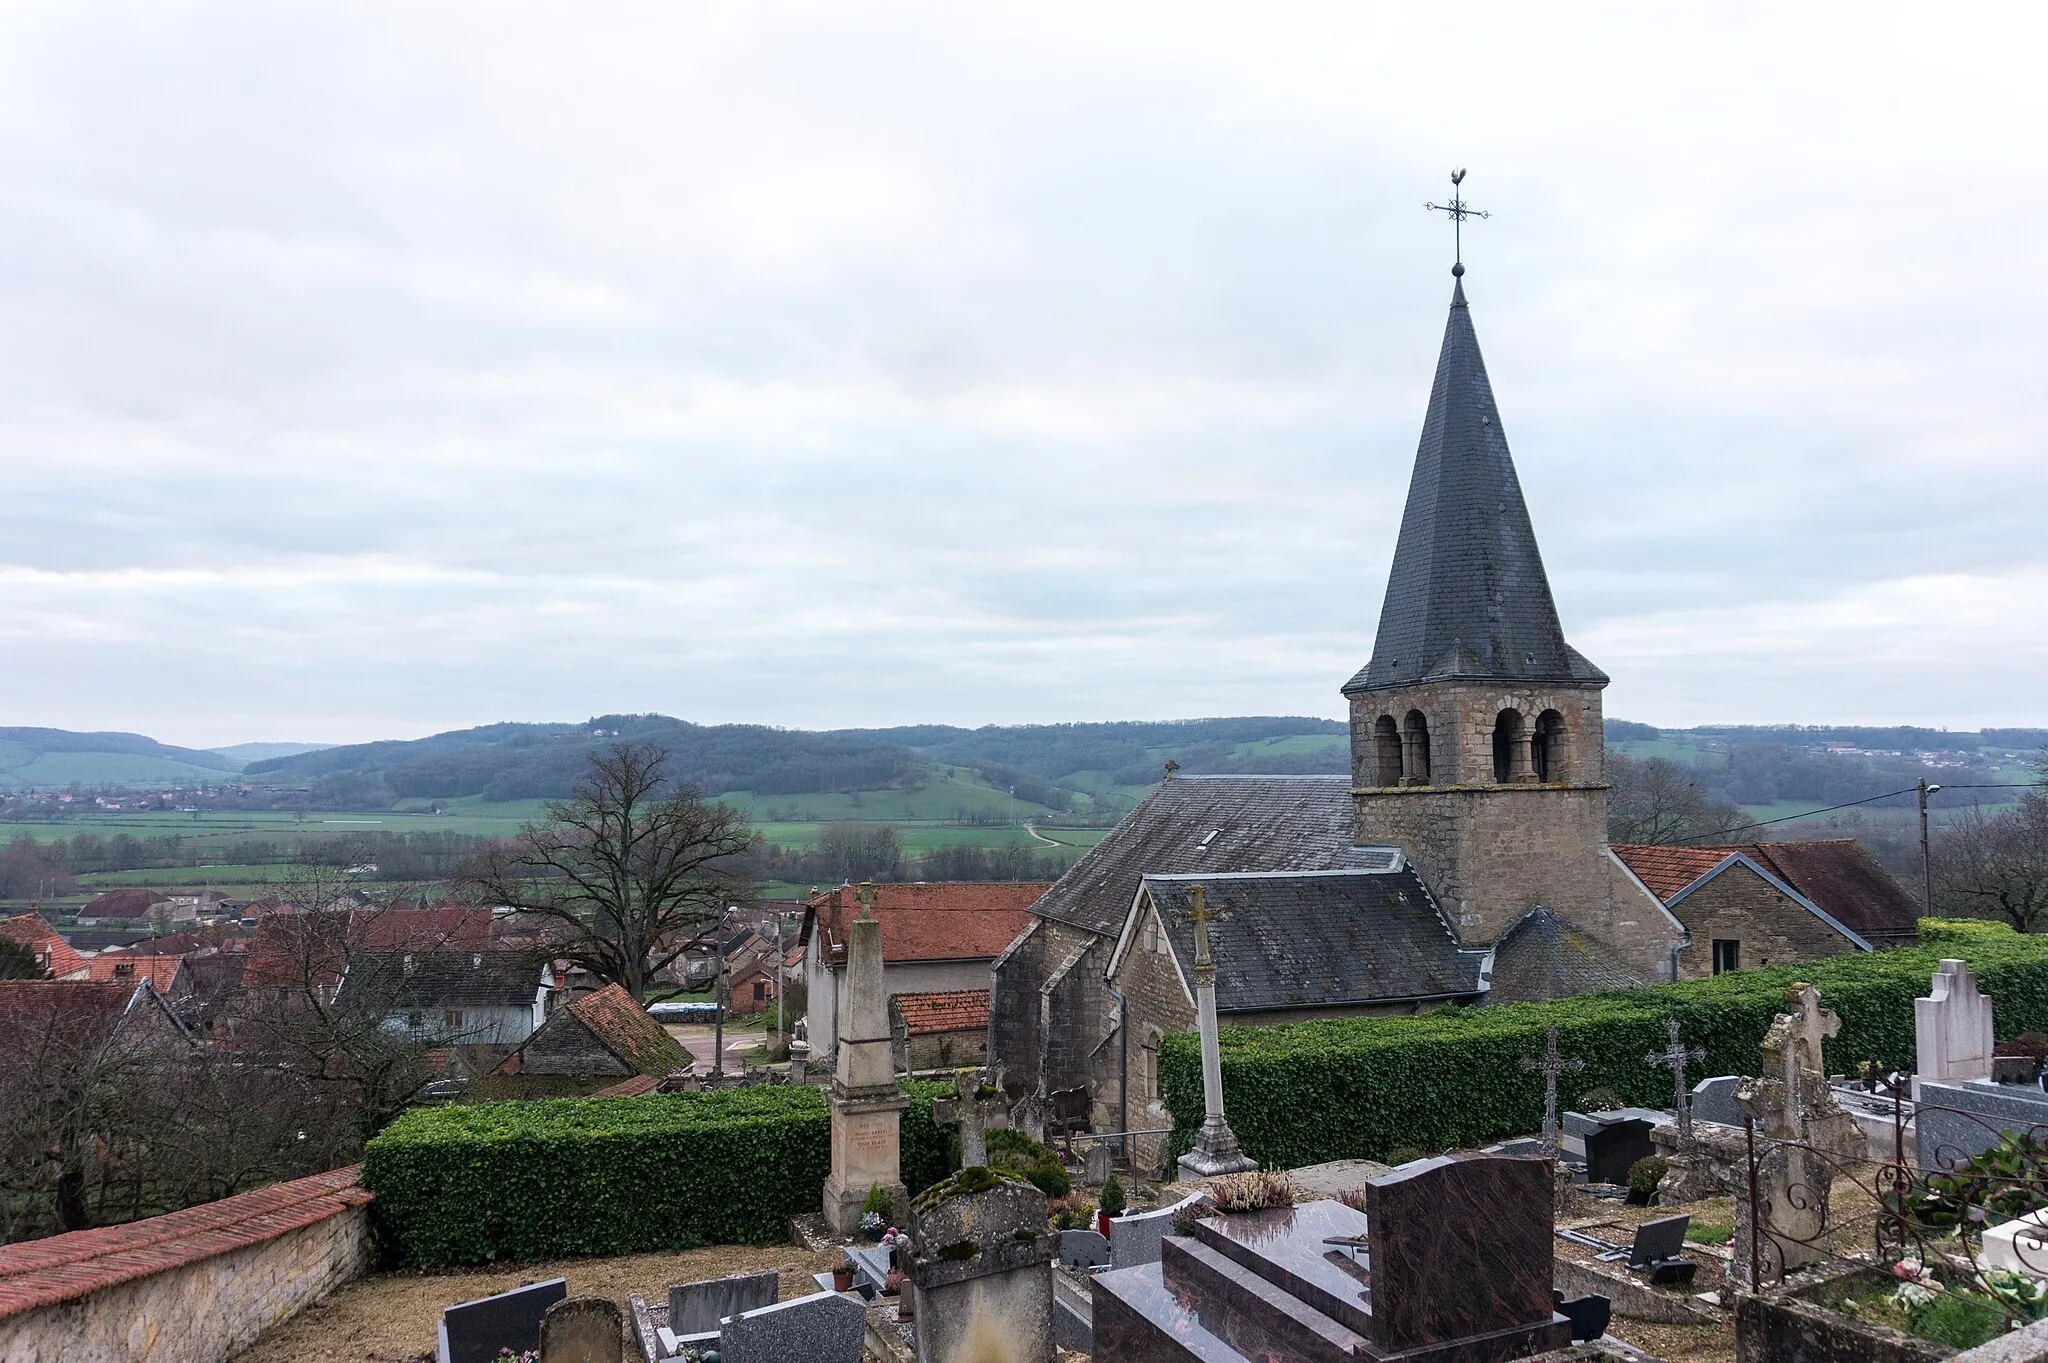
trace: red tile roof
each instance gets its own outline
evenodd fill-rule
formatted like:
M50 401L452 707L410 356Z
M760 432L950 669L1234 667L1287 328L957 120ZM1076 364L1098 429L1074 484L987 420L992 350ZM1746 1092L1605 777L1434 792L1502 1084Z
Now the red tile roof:
M81 1231L0 1247L0 1318L83 1298L91 1293L267 1242L369 1202L372 1194L358 1185L359 1166L352 1166L141 1221Z
M903 1017L908 1033L912 1035L986 1029L989 1021L991 991L986 989L920 993L900 993L892 997L891 1004Z
M161 891L139 887L129 887L110 890L100 895L79 909L76 916L82 919L122 919L137 920L146 918L151 905L166 898Z
M490 949L492 916L488 907L446 907L438 908L398 908L383 910L360 910L352 915L351 942L358 949L382 951L395 950L432 951L480 951Z
M30 1037L61 1031L69 1035L102 1025L110 1025L122 1015L134 993L133 987L89 980L43 981L0 980L0 1047L25 1048Z
M917 961L991 959L1000 954L1028 923L1030 906L1049 888L1049 883L934 882L878 885L872 913L881 926L884 960L893 963ZM803 931L806 942L813 932L822 932L829 959L843 960L847 927L861 913L853 886L843 886L810 899Z
M662 1080L661 1076L637 1074L590 1095L599 1098L640 1096L657 1091Z
M168 993L183 957L175 955L143 955L131 952L97 955L88 961L89 978L95 981L121 984L131 987L147 979L161 992Z
M1667 902L1730 856L1743 854L1823 910L1828 915L1865 938L1904 938L1916 933L1919 904L1869 854L1855 838L1732 845L1711 848L1616 845L1612 849L1661 900Z
M572 1001L566 1009L622 1060L644 1074L662 1076L674 1069L686 1067L691 1061L680 1044L619 985L614 982Z
M39 914L30 913L0 919L0 934L31 948L40 964L55 978L62 978L87 969L87 958L71 947Z
M1688 847L1616 844L1610 848L1661 902L1666 902L1725 860L1729 854L1723 850Z

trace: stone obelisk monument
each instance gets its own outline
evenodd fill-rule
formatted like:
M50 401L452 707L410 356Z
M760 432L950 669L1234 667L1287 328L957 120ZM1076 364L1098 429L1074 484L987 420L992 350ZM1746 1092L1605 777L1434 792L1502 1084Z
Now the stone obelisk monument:
M909 1102L895 1081L880 929L872 914L874 886L864 883L855 894L862 906L860 916L850 925L842 1002L838 1010L836 1071L830 1094L831 1126L831 1172L823 1188L823 1214L836 1234L855 1233L870 1189L880 1187L900 1214L908 1205L900 1170L900 1114Z
M1179 1159L1179 1168L1185 1176L1208 1177L1257 1169L1257 1163L1243 1154L1224 1116L1215 989L1215 969L1211 958L1205 886L1190 886L1191 916L1195 925L1197 952L1193 968L1203 1071L1205 1119L1191 1150Z

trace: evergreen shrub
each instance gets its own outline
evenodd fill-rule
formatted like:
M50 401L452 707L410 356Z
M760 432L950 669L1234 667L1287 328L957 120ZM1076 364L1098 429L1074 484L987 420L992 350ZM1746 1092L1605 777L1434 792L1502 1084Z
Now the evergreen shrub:
M790 1214L818 1210L819 1189L829 1172L829 1110L823 1093L807 1086L758 1086L691 1094L656 1094L627 1098L516 1101L410 1110L367 1145L363 1173L384 1253L398 1265L427 1268L503 1260L520 1261L678 1249L709 1243L757 1243L783 1239ZM931 1100L944 1086L916 1083L903 1122L903 1172L912 1194L947 1174L945 1132L931 1121Z
M1830 1072L1853 1073L1866 1059L1909 1069L1915 1053L1913 998L1925 996L1941 957L1965 958L1995 1001L2000 1036L2048 1028L2048 942L1991 922L1923 920L1918 948L1844 955L1801 964L1731 972L1713 978L1494 1008L1445 1008L1420 1016L1331 1019L1268 1027L1228 1027L1220 1033L1227 1116L1246 1154L1270 1167L1289 1168L1343 1158L1387 1159L1399 1147L1433 1149L1477 1144L1533 1131L1541 1126L1544 1083L1520 1068L1521 1059L1543 1054L1546 1026L1557 1025L1561 1053L1584 1060L1583 1084L1611 1089L1633 1104L1668 1106L1672 1075L1646 1061L1666 1046L1665 1018L1676 1014L1686 1043L1705 1046L1707 1059L1688 1069L1689 1077L1760 1072L1760 1042L1795 980L1812 982L1844 1025L1825 1045ZM1160 1082L1176 1128L1170 1155L1189 1149L1204 1116L1198 1037L1190 1033L1168 1038L1160 1050Z

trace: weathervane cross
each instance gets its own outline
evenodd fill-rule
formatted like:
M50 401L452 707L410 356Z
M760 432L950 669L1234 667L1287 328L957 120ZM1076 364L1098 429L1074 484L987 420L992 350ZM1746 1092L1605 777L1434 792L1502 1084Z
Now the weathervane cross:
M1453 193L1449 202L1441 205L1432 202L1424 204L1427 210L1446 212L1454 224L1454 275L1463 275L1461 238L1462 224L1469 216L1485 219L1491 216L1488 212L1472 208L1460 197L1459 187L1468 172L1463 167L1451 173L1450 179L1453 187Z

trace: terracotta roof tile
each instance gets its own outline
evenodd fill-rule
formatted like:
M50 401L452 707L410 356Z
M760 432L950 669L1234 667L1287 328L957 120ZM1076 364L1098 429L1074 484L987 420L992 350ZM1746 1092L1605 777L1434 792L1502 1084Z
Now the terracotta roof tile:
M591 1095L596 1098L627 1097L640 1096L657 1091L661 1082L661 1076L638 1073Z
M881 926L884 960L893 963L914 961L992 959L1001 953L1028 923L1030 907L1050 886L1044 882L933 882L877 885L873 913ZM814 897L810 902L804 930L806 938L814 931L824 931L828 953L833 960L843 959L848 926L861 911L852 886L843 886Z
M672 1070L685 1067L691 1062L679 1043L620 986L613 982L568 1004L567 1010L622 1060L646 1075L663 1076Z
M160 891L138 887L126 887L106 891L80 908L76 916L82 919L117 919L138 920L146 917L151 905L166 897Z
M1610 848L1660 901L1668 903L1673 897L1724 861L1730 854L1726 849L1618 844Z
M891 1006L903 1017L909 1035L986 1029L989 1019L991 991L985 989L918 993L898 993L891 998Z
M39 914L30 913L0 919L0 934L31 948L38 960L53 978L60 979L87 970L87 958L73 948Z
M148 979L161 992L168 993L182 960L180 955L145 955L131 952L96 955L88 960L89 978L98 982L108 982L132 986Z
M371 1195L357 1183L360 1166L352 1166L141 1221L81 1231L0 1247L0 1318L83 1298L91 1293L275 1239L371 1201Z

